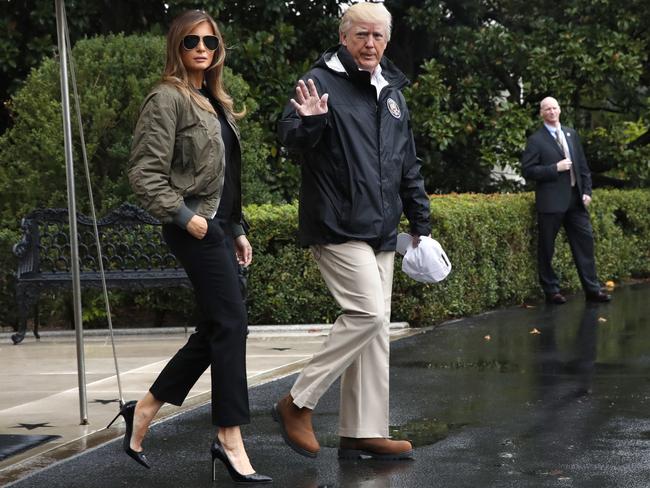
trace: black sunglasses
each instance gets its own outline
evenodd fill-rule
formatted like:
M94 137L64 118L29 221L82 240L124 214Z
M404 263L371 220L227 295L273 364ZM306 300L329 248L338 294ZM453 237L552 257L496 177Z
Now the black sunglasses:
M206 49L210 51L214 51L218 48L219 44L219 40L216 36L212 35L207 35L202 37L197 35L186 35L183 39L182 44L185 50L191 50L197 47L201 39Z

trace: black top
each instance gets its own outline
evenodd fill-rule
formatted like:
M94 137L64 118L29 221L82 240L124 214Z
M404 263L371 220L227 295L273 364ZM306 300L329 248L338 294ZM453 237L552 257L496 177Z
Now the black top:
M232 128L228 122L223 110L217 101L213 99L205 89L201 89L200 92L209 99L217 114L221 129L221 135L225 149L225 166L224 185L220 202L216 216L217 219L225 221L232 221L235 199L235 192L237 192L237 175L238 168L234 168L232 156L237 143L236 136Z
M235 168L233 168L232 159L233 150L236 143L236 137L223 112L217 104L213 103L217 111L218 117L221 127L221 133L225 149L225 167L224 186L220 202L217 213L217 218L224 220L231 220L233 211L234 201L234 194L236 190L235 175Z

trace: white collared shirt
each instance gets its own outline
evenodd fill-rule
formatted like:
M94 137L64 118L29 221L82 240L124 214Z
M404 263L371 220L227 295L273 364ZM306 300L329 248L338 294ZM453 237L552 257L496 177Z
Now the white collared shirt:
M382 75L382 69L380 65L377 65L375 69L371 74L371 84L375 86L378 100L382 89L389 85L389 83ZM334 70L338 72L346 72L346 71L340 60L337 55L337 53L333 53L331 57L328 59L326 61L327 66Z
M544 125L553 137L554 139L558 139L557 138L556 134L559 130L560 134L561 139L562 137L563 143L566 143L566 139L564 134L562 130L561 131L561 126L558 127L552 126L546 123L544 123Z

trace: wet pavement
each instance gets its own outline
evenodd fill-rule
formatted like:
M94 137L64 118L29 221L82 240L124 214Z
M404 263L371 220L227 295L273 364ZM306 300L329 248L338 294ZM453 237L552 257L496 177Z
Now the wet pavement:
M336 459L338 388L333 386L317 407L313 425L324 448L315 460L300 457L284 445L269 414L272 403L288 391L295 375L250 389L252 424L244 429L249 454L259 472L275 477L275 487L305 488L328 487L599 487L650 487L650 283L618 288L610 304L588 304L577 294L565 305L507 309L453 322L391 344L391 417L393 436L412 439L416 447L416 460L403 462L341 461ZM209 451L211 432L209 406L202 406L154 425L144 445L154 468L147 472L122 453L119 439L53 465L10 486L18 487L108 487L129 486L174 487L233 486L224 469L219 469L217 481L212 484Z

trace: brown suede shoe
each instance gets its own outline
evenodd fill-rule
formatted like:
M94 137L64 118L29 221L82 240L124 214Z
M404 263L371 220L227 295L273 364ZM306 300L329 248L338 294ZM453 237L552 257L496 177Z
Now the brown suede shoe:
M320 446L315 436L312 425L312 410L305 407L300 408L294 404L291 395L287 395L273 406L272 413L274 420L280 424L281 432L284 440L294 451L306 457L315 458L320 450Z
M395 440L383 438L358 438L340 437L340 444L338 452L339 459L367 459L390 460L406 460L413 459L413 449L411 443L404 440Z

